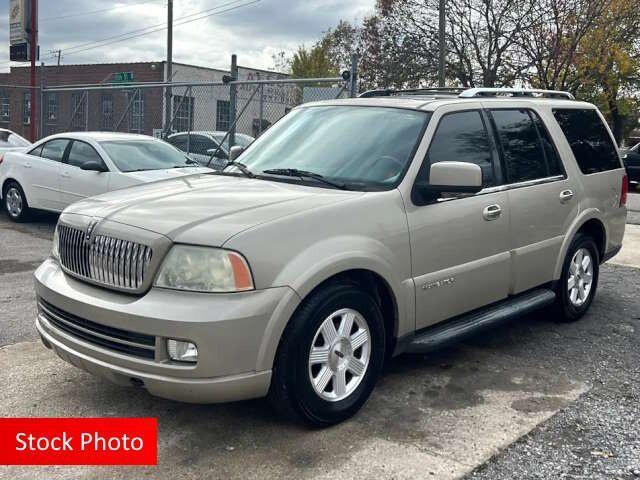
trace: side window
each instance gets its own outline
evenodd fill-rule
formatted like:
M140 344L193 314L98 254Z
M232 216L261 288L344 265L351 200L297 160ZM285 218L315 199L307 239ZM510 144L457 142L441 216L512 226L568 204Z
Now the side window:
M92 146L84 142L78 141L74 141L70 150L67 161L69 165L80 167L90 161L96 161L102 164L104 163L100 156Z
M61 162L68 144L70 140L64 139L54 139L44 144L41 156L48 159L55 161Z
M419 180L427 180L429 173L429 169L432 164L445 161L453 161L473 163L479 165L482 171L483 183L484 187L496 185L496 181L493 168L492 157L488 134L479 111L465 111L447 114L441 119L430 145L426 161L419 175Z
M182 135L174 137L168 140L168 144L169 143L174 146L180 150L184 152L186 152L186 136Z
M546 158L549 177L550 176L564 175L565 174L563 165L552 139L544 123L538 115L538 114L530 110L529 112L535 123Z
M536 127L528 111L524 109L498 109L491 112L497 131L506 169L506 175L508 183L514 183L548 177L549 175L544 152Z
M580 169L584 174L588 174L621 168L621 166L616 147L610 135L596 111L592 109L554 109L553 113L568 141Z
M42 156L43 144L40 145L28 152L28 154L34 156L38 156L38 157Z
M211 149L216 148L216 145L210 140L204 137L200 136L193 136L190 148L192 153L203 155L208 155L207 150Z

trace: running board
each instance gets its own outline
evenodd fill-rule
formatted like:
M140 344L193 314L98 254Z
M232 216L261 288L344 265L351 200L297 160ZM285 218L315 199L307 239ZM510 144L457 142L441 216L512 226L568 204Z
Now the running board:
M553 303L556 297L555 293L551 290L545 288L531 291L502 301L498 303L430 327L418 333L408 343L404 351L408 353L427 353L463 339L482 330L496 326L514 317L527 314Z

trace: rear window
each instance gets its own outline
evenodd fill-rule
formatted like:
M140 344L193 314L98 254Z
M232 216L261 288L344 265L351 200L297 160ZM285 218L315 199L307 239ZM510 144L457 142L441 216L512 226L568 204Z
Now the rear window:
M590 109L554 109L553 113L568 141L581 171L585 174L594 173L621 168L621 165L615 145L613 141L596 110Z

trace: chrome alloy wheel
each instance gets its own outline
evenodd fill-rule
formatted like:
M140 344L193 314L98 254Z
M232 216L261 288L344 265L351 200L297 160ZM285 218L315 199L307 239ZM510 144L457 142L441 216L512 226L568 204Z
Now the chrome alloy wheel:
M335 402L346 398L353 393L364 377L368 367L371 353L371 339L368 324L362 315L353 309L345 308L332 313L322 322L315 335L310 349L308 370L311 383L316 393L324 400Z
M19 217L22 212L23 208L23 204L22 195L16 187L10 187L6 193L6 204L7 210L10 215L15 218Z
M587 300L591 291L593 283L593 259L591 253L586 248L581 248L576 251L570 263L567 286L570 302L576 307L581 307Z

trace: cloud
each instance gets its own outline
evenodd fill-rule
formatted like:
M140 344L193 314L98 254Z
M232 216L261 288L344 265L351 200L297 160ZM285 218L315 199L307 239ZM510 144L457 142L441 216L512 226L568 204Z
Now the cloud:
M341 19L357 22L373 12L375 0L265 0L241 8L231 9L253 0L175 0L174 5L174 61L218 68L228 68L231 53L237 53L239 64L259 68L272 68L272 54L282 50L294 50L298 45L312 43ZM40 2L40 43L42 60L49 64L56 62L52 50L62 49L63 63L89 63L162 60L166 54L166 29L117 43L118 37L104 42L115 42L102 46L89 43L149 27L166 24L166 6L163 0L124 0L107 4L100 0L44 0ZM0 23L0 40L8 47L8 1L5 1L0 16L6 20ZM8 48L0 53L0 68L7 70ZM214 15L187 23L196 17L192 14L206 10ZM76 16L81 12L111 9L90 15Z

